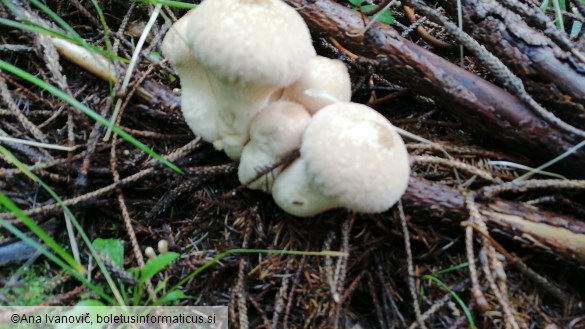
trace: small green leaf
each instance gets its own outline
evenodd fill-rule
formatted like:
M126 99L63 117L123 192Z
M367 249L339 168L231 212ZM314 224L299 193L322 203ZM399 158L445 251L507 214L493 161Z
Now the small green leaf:
M93 244L96 249L108 256L108 258L112 260L118 267L123 267L124 249L122 244L120 240L116 239L103 239L99 238L95 240L94 239Z
M391 10L387 9L384 9L377 17L377 22L384 24L390 25L394 23L395 19L393 15L392 14ZM373 10L378 6L375 5L365 5L361 7L361 11L363 12L367 12ZM375 15L373 15L368 17L372 19L377 16Z
M161 53L155 51L151 51L153 52L150 52L149 57L152 61L159 63L162 59Z
M383 24L390 25L394 23L395 22L395 18L389 10L385 11L378 17L377 21Z
M155 259L148 260L142 270L141 275L139 281L139 285L141 285L148 280L172 263L175 259L179 257L179 254L174 252L171 252L157 256Z
M357 7L361 5L365 0L348 0L352 5Z
M179 290L174 290L164 295L162 298L158 299L156 303L159 305L168 305L172 303L173 302L179 301L191 298L192 297L187 296L183 291Z
M94 306L106 306L105 304L98 300L93 299L89 299L87 300L83 300L76 304L75 306L81 306L85 307Z

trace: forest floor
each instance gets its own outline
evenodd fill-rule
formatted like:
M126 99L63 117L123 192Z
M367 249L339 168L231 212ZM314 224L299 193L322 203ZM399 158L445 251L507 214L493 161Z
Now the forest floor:
M333 31L351 30L351 25L315 19L329 13L331 1L318 1L299 10L314 33L314 43L320 55L343 60L349 68L354 90L353 101L370 105L397 126L430 141L422 142L405 138L413 163L411 184L401 203L386 213L365 216L336 209L309 219L294 218L278 208L268 194L239 188L236 164L193 135L181 116L178 75L160 53L160 43L175 18L184 15L185 9L164 7L146 39L127 88L120 88L138 41L156 6L130 1L47 1L0 3L0 136L70 147L66 151L0 141L0 189L2 193L0 261L0 305L71 305L90 298L109 304L115 300L101 270L90 267L90 279L111 298L107 300L35 250L17 241L5 228L11 224L28 233L22 218L31 218L69 252L73 253L65 220L73 215L91 241L101 238L124 248L124 258L110 273L121 290L131 291L134 283L128 270L145 262L144 250L164 240L179 256L144 285L138 304L147 304L173 290L193 298L169 301L165 304L229 306L230 326L241 328L404 328L422 326L429 328L585 328L585 193L583 152L570 154L564 162L527 180L515 180L527 172L510 164L536 167L585 139L541 113L530 118L521 97L502 82L481 57L466 51L461 71L459 47L438 48L414 31L403 7L392 7L395 28L413 43L394 38L403 52L381 59L384 47L379 38L369 42L329 38ZM579 84L585 72L577 54L559 46L565 59L575 56L573 68L562 77L571 88L556 82L554 95L522 78L530 95L546 94L545 107L578 129L585 129L585 97L576 97L585 87ZM74 37L73 31L88 44L116 55L115 76L110 82L66 59L48 29ZM183 170L181 175L116 133L105 141L106 128L82 111L87 108L109 120L118 101L121 105L117 126ZM442 42L457 43L442 27L419 15L417 23ZM80 233L74 234L82 264L96 264ZM364 21L353 4L338 1L347 11L330 11L350 22L352 15ZM535 68L535 63L508 65L514 73ZM71 209L71 214L43 187L42 181ZM568 12L564 17L569 30L577 16ZM570 39L572 49L579 51L578 36ZM531 75L530 81L543 82L546 77ZM571 106L572 115L556 109ZM285 1L300 8L304 1ZM386 26L371 33L389 33ZM152 288L162 285L164 289L153 294ZM228 251L217 263L213 257ZM195 272L177 288L172 287ZM446 85L453 78L458 86ZM437 10L445 19L450 14Z

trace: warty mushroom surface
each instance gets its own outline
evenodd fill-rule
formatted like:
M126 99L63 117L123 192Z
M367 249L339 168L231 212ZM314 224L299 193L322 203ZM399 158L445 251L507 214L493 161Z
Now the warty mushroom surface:
M250 128L250 140L243 149L238 170L239 181L243 184L255 178L259 172L274 165L286 155L300 147L302 135L310 122L311 116L302 105L288 101L277 101L269 104L253 119ZM248 188L261 190L265 192L270 193L274 179L280 174L283 168L275 168L271 172L249 185Z
M194 10L187 24L185 39L195 59L202 66L211 86L211 94L217 105L219 138L214 144L217 149L223 150L231 159L239 160L243 147L249 139L249 126L252 119L269 101L277 99L282 88L296 81L306 69L310 59L316 55L308 28L302 18L295 10L279 0L206 0Z
M321 56L316 56L311 59L307 68L299 79L289 86L284 89L282 99L294 101L304 106L311 114L315 114L318 110L334 102L349 102L351 98L351 82L348 70L344 63L336 59L332 59ZM307 91L320 93L320 96L313 95Z
M187 25L189 21L193 16L196 10L191 10L172 25L162 42L162 52L164 56L172 64L179 75L181 84L181 109L186 123L193 132L207 142L213 143L219 141L218 121L218 104L216 98L214 97L210 82L205 70L193 56L187 42Z
M303 135L299 158L276 177L272 190L273 197L278 206L288 213L300 217L309 217L333 208L343 208L362 213L374 213L386 211L398 201L407 188L410 170L408 154L403 141L392 124L383 116L374 110L364 105L353 103L337 103L324 107L314 115Z

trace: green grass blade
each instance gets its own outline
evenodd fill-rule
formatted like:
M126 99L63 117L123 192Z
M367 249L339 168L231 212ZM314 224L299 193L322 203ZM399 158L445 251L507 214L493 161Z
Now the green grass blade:
M155 159L156 159L179 174L183 174L183 171L178 167L155 152L147 146L139 141L129 134L117 127L82 103L72 98L64 92L27 72L0 59L0 68L18 76L23 79L26 80L47 91L79 110L89 117L103 125L111 129L118 135Z
M159 4L165 6L177 8L182 9L192 9L196 7L197 5L190 3L183 2L179 1L165 0L135 0L138 2L144 4Z
M78 43L67 35L57 31L50 29L31 23L26 23L28 24L18 22L8 19L4 18L0 18L0 24L6 26L15 28L30 32L37 33L41 33L47 35L66 39Z
M21 219L24 224L30 230L52 249L58 255L77 271L82 274L86 272L86 269L80 264L52 238L39 226L27 216L12 202L7 202L6 207L17 217ZM2 146L0 146L0 152L21 170L21 163L6 149ZM36 176L28 176L34 181ZM25 169L24 174L30 171Z
M347 253L332 251L321 251L317 252L305 251L272 250L262 249L230 249L218 255L184 278L172 288L170 289L168 293L162 296L161 299L164 300L169 293L177 290L183 285L225 257L231 254L247 254L251 253L256 254L277 254L294 255L319 256L348 257Z
M555 21L559 29L564 32L565 31L563 19L563 15L564 7L564 2L561 3L559 0L552 0L553 8L555 15Z
M14 226L0 217L0 225L20 239L41 253L50 260L84 284L102 298L112 304L115 302L111 297L104 293L101 289L85 279L80 272L44 248L36 241L31 238ZM35 222L27 216L9 199L0 191L0 203L13 212L23 223L30 222Z
M4 5L20 20L26 23L26 24L19 23L5 19L0 22L2 24L37 33L41 33L66 39L74 43L99 53L109 58L117 60L122 62L127 63L127 60L121 57L114 55L110 52L101 49L89 44L65 21L61 17L48 7L38 0L31 0L29 1L59 26L68 33L68 35L43 27L23 16L20 10L8 0L1 0Z
M102 24L102 28L104 32L104 39L106 44L106 48L110 53L112 49L112 47L110 39L110 30L106 22L104 14L101 8L97 2L96 0L91 0L92 3L98 14L99 19L101 24Z
M39 1L37 0L29 0L32 4L38 8L57 24L59 26L67 32L74 38L79 40L83 42L84 41L80 35L66 22L58 15L48 7Z
M459 264L458 264L445 269L440 270L432 273L432 275L437 276L439 275L448 273L459 270L460 269L466 268L470 265L469 264L468 262L464 262ZM474 261L477 262L477 260Z
M0 25L11 27L34 33L39 33L54 37L60 38L71 42L77 45L79 45L91 50L92 51L100 54L110 59L116 60L123 63L128 63L129 61L125 58L115 55L98 47L89 44L82 39L73 38L66 34L50 29L44 27L30 22L26 24L3 18L0 18Z
M464 313L469 325L469 328L475 329L477 327L475 323L474 318L471 312L467 306L464 302L455 291L454 291L449 287L440 279L433 275L424 275L420 280L430 280L434 282L445 291L448 292L459 305Z
M14 165L33 181L40 185L43 189L49 193L52 198L56 200L63 210L66 216L67 215L90 251L111 289L119 304L124 306L124 301L120 294L118 289L93 245L74 215L69 208L65 205L63 201L47 184L26 168L26 166L17 159L7 150L0 145L0 152L4 154Z

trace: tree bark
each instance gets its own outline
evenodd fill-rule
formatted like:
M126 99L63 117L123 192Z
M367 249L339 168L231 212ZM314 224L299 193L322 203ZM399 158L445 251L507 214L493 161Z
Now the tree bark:
M457 66L401 37L397 31L386 25L375 23L364 33L360 34L369 20L356 12L331 1L285 0L289 4L300 9L299 12L316 35L335 39L345 47L356 54L377 60L380 64L378 69L388 79L408 86L414 91L433 98L439 102L445 110L450 111L480 138L497 141L539 163L547 161L561 154L582 140L547 121L531 111L523 102L497 86ZM580 149L559 163L559 168L567 175L573 177L584 177L585 150Z
M569 216L565 216L526 205L519 202L509 201L498 198L493 198L489 200L477 200L478 209L490 229L510 239L521 242L524 246L546 252L577 264L585 265L585 223ZM408 212L416 216L414 220L427 222L429 216L455 222L466 220L469 216L469 211L466 206L464 192L451 187L437 184L412 176L408 188L402 199Z
M522 79L528 92L537 100L571 124L581 128L585 127L585 65L582 61L584 57L575 49L564 49L543 32L533 28L519 15L495 0L487 1L465 0L461 2L464 21L464 27L467 32L506 64L516 75ZM457 0L445 0L443 6L452 17L456 17ZM526 5L516 4L519 10L529 11L526 15L544 15L535 9Z

